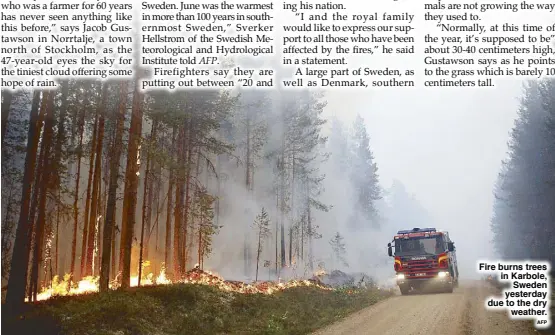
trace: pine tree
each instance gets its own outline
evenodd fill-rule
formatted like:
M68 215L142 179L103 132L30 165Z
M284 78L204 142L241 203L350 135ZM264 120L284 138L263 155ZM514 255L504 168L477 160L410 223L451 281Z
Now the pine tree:
M334 266L341 265L347 267L349 266L345 258L346 254L346 246L344 241L344 237L338 232L336 233L329 243L330 243L333 253L332 257Z
M139 181L138 175L139 167L139 157L143 119L143 110L141 105L143 100L143 95L139 90L137 81L134 89L132 105L131 126L129 132L129 141L125 179L125 186L124 197L128 199L124 214L127 218L124 225L122 225L122 242L121 246L123 258L122 270L121 287L125 289L130 287L131 269L131 251L134 233L136 218L136 209L138 197L137 192Z
M109 286L110 270L111 249L113 234L115 228L117 187L118 188L120 160L123 151L122 142L125 118L125 112L127 104L127 93L128 84L126 81L122 81L119 86L119 105L116 114L116 133L114 141L114 145L111 150L110 165L110 179L107 204L106 209L106 217L104 223L104 229L102 254L101 263L101 270L99 283L101 291L107 291Z
M36 162L40 130L38 122L39 116L40 91L35 91L29 119L28 136L25 160L25 170L22 182L22 196L18 222L12 255L10 274L8 281L8 289L6 295L6 304L11 311L17 313L23 307L27 280L27 271L29 259L30 238L31 228L29 213L31 198L32 187L35 178L34 173Z
M264 208L262 208L260 213L257 215L253 225L254 228L257 232L257 247L256 268L255 281L258 281L258 277L260 256L263 250L263 246L264 240L270 237L271 235L270 220L268 214Z
M404 184L398 180L394 180L391 186L388 190L388 213L385 213L393 227L402 227L406 226L415 227L434 226L435 224L431 215L421 204L418 200L416 195L412 194L409 194Z
M553 127L554 91L552 78L541 82L529 82L525 89L518 115L509 143L509 157L503 163L496 187L496 197L494 205L494 213L491 224L494 235L494 245L500 256L510 259L542 259L555 260L554 247L555 230L552 223L555 216L555 211L552 206L555 199L555 131Z
M377 173L378 169L372 152L369 145L370 140L364 123L364 119L358 114L353 125L352 146L352 159L351 182L355 192L354 196L355 202L355 213L360 213L362 217L357 217L351 221L356 225L352 228L359 228L371 226L377 229L378 225L377 216L378 215L375 202L381 198L381 192Z
M245 189L248 196L251 200L253 196L255 171L261 156L261 151L267 138L267 125L264 116L264 112L268 109L269 101L268 97L265 92L248 90L241 92L238 111L234 116L235 136L237 139L236 150L243 159L243 164L245 167ZM248 275L250 266L250 244L248 230L246 230L243 254L245 271L245 275ZM245 210L245 215L249 216L252 210L248 206Z
M350 171L351 165L350 149L349 135L345 128L344 124L340 121L338 117L334 115L331 119L331 133L329 139L329 151L333 153L331 156L333 172L338 176L343 175L346 171Z

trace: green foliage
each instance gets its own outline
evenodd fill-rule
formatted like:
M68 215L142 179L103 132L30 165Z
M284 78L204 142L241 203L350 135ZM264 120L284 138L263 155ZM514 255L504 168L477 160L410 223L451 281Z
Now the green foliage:
M259 268L260 256L262 252L263 246L263 241L271 236L270 220L267 212L263 206L260 213L256 217L253 226L257 232L257 251L256 260L257 264L256 269L256 281L258 278L258 272Z
M208 193L205 187L200 187L195 198L195 203L193 204L192 213L198 223L198 233L200 237L200 241L201 245L200 249L203 256L208 257L212 252L212 240L214 235L216 235L221 227L214 224L214 211L213 209L216 198Z
M260 241L271 236L270 219L268 214L264 207L262 207L261 211L256 217L253 226L257 231L258 236ZM259 243L258 250L259 255L262 251L262 243Z
M135 289L131 292L115 291L78 297L60 298L36 305L21 320L3 320L3 327L9 327L15 334L19 330L40 329L42 334L58 333L68 335L119 334L123 335L170 334L306 334L325 326L351 313L373 304L389 295L377 290L348 291L350 290L329 291L308 287L293 288L272 295L231 293L209 286L180 284L168 286L148 287Z

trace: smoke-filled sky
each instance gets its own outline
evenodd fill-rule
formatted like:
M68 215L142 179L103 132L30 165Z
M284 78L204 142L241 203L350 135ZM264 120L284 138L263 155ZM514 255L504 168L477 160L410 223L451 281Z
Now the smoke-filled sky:
M399 180L406 188L434 218L430 225L447 230L457 246L460 274L465 277L475 276L475 262L480 259L493 257L490 228L493 199L493 189L502 161L506 155L509 134L516 115L522 84L520 80L496 80L496 88L474 89L439 88L435 89L415 88L406 89L398 88L330 91L324 99L328 103L323 116L330 122L330 116L335 115L346 125L350 125L357 113L364 117L371 140L370 144L378 167L381 186L387 190L394 179ZM370 15L376 13L378 19L365 25L409 25L415 29L408 35L415 38L415 53L402 55L362 54L348 59L350 68L367 67L374 69L399 69L403 71L401 79L406 79L404 69L416 69L416 75L410 78L420 84L423 80L423 49L429 44L423 44L423 31L436 36L462 36L462 33L442 33L434 21L424 21L423 2L392 1L379 3L382 7L350 1L343 1L347 9L342 12L352 18L352 14ZM233 195L230 214L222 220L226 225L217 239L220 253L214 253L210 265L227 276L235 276L239 267L232 262L243 260L242 240L246 232L231 223L238 222L246 223L244 229L251 230L252 215L244 213L245 204L257 209L263 206L273 208L275 197L253 199L244 194L244 172L235 163L238 179L228 181L227 192ZM342 196L345 183L332 176L326 184L328 190L321 201L336 207L332 214L321 215L318 224L324 237L319 243L319 258L325 258L329 248L328 242L335 232L344 227L351 214L348 197ZM366 235L359 232L345 233L350 255L353 270L364 270L366 245L381 247L386 256L386 245L397 230L413 228L407 213L407 224L403 226L385 226L382 234ZM552 22L552 14L545 10L542 16L535 11L517 12L492 10L481 14L481 24L488 25L506 22L533 22L537 24ZM275 176L272 168L262 166L256 173L258 179L254 185L270 184ZM293 11L281 11L276 20L276 25L302 23ZM382 21L384 12L391 14L412 13L415 17L410 21ZM272 124L273 131L270 135L268 147L280 146L281 138L275 138L279 125ZM350 19L343 24L364 24ZM387 268L387 275L393 275L393 265ZM308 33L300 31L300 35L317 35L321 32ZM508 33L487 32L488 35L507 35ZM336 81L356 78L336 77ZM389 78L365 78L370 81ZM271 254L275 249L267 248L266 253ZM386 36L394 33L380 33L375 35ZM343 57L332 53L331 58ZM430 76L427 80L439 80ZM297 48L303 46L292 42ZM336 46L327 43L327 48ZM400 43L394 47L405 46ZM545 3L541 0L534 3Z
M440 228L450 231L450 236L456 243L461 275L473 275L475 260L492 256L492 248L489 224L492 212L493 188L501 163L507 153L507 140L516 115L522 82L517 81L500 81L495 88L484 90L475 89L429 90L421 89L369 91L367 96L359 93L333 92L328 93L328 111L333 110L344 118L351 118L358 113L365 119L371 138L371 146L378 164L381 183L386 188L390 186L393 179L399 179L406 187L432 215ZM392 234L398 229L413 227L389 227ZM383 240L384 248L388 241Z
M327 112L336 114L342 119L353 119L358 112L364 119L371 137L371 145L377 162L382 186L388 188L394 178L400 180L433 217L438 228L448 230L457 247L457 254L461 276L476 277L475 260L494 257L490 228L493 200L493 188L503 160L506 156L509 136L518 108L524 77L516 79L506 77L496 80L494 88L441 88L431 89L422 87L423 80L439 80L439 77L423 77L424 49L432 44L424 42L423 32L436 36L463 36L463 33L443 32L437 26L437 22L424 20L424 4L419 2L385 2L378 8L368 8L347 0L345 12L351 14L379 14L374 24L410 25L415 29L407 35L415 38L415 53L402 55L380 54L348 58L350 66L377 69L413 69L417 71L413 78L419 87L406 89L400 88L332 91L327 94ZM519 2L509 2L515 9L466 11L480 16L479 23L488 29L482 36L522 36L522 23L552 26L552 14L547 10L522 10ZM390 14L412 13L415 17L410 24L406 21L382 21L383 12ZM520 32L503 32L501 27L506 21L520 26ZM410 223L403 227L388 227L391 237L399 229L413 228ZM457 59L457 55L434 54L435 59L446 56ZM490 26L499 24L499 32L490 32ZM453 11L431 11L435 14L451 14ZM477 1L479 8L489 2ZM517 47L533 47L529 42ZM506 42L502 47L516 46ZM439 65L428 65L427 68L434 69ZM389 240L383 240L384 251ZM464 25L474 23L462 21L458 23ZM513 58L510 54L497 58ZM492 45L476 44L477 48ZM470 76L456 79L471 80ZM548 3L542 0L534 4ZM378 35L394 35L382 32ZM381 78L366 78L370 81ZM400 42L396 47L404 46Z

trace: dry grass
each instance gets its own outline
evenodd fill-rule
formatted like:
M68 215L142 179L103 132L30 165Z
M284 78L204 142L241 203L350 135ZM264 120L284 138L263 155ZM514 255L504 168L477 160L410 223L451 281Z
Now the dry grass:
M331 323L351 313L373 304L389 296L389 293L373 289L369 290L351 291L343 290L329 291L311 287L301 287L293 288L271 295L230 293L222 291L216 288L204 285L179 284L173 285L141 288L126 292L116 291L100 294L52 299L30 307L21 320L10 319L2 313L2 330L9 334L63 334L72 335L105 334L131 335L152 334L162 335L178 334L306 334Z

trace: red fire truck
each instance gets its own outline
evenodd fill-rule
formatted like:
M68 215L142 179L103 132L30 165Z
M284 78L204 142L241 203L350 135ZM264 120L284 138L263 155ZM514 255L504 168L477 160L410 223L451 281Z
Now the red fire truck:
M454 288L458 285L459 276L454 243L449 237L448 231L438 231L434 228L414 228L411 230L399 230L392 243L388 243L388 255L394 258L394 267L396 274L396 280L402 294L405 295L414 290L423 290L429 288L435 288L448 293L452 293Z

